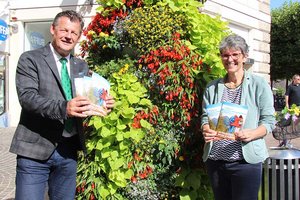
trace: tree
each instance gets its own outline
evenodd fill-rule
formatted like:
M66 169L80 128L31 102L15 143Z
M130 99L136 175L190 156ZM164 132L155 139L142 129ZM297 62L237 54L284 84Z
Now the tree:
M300 43L300 2L289 3L285 3L282 7L275 9L271 11L271 21L272 19L271 28L271 77L272 81L283 79L290 79L294 74L299 73L300 59L300 53L299 49Z

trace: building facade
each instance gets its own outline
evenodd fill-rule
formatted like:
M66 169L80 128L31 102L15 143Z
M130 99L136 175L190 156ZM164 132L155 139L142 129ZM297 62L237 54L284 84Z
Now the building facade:
M51 39L49 29L54 16L59 12L63 10L72 9L81 13L85 19L85 26L89 23L96 12L97 5L94 0L41 0L37 1L31 0L6 0L6 8L3 8L8 15L9 36L6 42L7 49L4 54L6 58L1 71L1 61L0 64L0 72L3 76L3 99L1 103L1 90L0 93L0 109L3 103L2 121L6 120L5 126L16 126L18 122L21 109L17 97L15 85L15 72L19 56L25 51L40 47L48 43ZM230 29L234 32L244 37L249 45L250 49L247 65L248 70L258 74L270 80L269 74L270 66L270 29L271 25L270 6L270 0L207 0L200 11L213 16L220 15L222 19L228 21ZM75 49L75 54L79 52L79 45Z

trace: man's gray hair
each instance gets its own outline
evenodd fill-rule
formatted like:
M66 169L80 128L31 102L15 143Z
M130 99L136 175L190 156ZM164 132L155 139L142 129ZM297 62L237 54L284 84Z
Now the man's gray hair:
M82 31L84 26L84 22L82 16L78 13L76 11L70 10L66 10L64 11L63 11L57 14L54 19L52 24L54 27L58 25L58 22L59 18L64 17L65 17L69 18L71 22L76 22L76 21L80 22L81 27L81 31Z

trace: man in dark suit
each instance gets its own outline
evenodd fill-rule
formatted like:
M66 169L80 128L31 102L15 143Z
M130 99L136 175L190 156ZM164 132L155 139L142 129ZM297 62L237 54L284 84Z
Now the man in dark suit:
M299 74L295 74L292 78L292 82L288 87L285 94L285 99L286 107L289 108L293 105L291 104L297 104L295 105L300 106L300 76Z
M73 57L70 53L78 42L80 38L84 24L81 16L74 11L68 10L57 14L50 28L52 36L52 42L42 48L26 52L20 56L16 73L16 84L19 101L22 108L20 119L10 148L10 152L17 154L16 183L16 189L15 200L43 200L46 189L48 185L48 195L51 200L74 200L76 184L77 150L85 150L82 119L87 117L87 112L94 111L99 115L103 116L107 114L113 106L114 102L112 97L106 98L106 109L100 110L93 110L95 108L86 97L80 96L76 96L74 82L74 78L83 76L88 74L88 67L85 62L77 58ZM64 87L62 79L65 73L67 75L69 86L69 93ZM63 65L61 60L65 60ZM63 73L62 69L66 69Z

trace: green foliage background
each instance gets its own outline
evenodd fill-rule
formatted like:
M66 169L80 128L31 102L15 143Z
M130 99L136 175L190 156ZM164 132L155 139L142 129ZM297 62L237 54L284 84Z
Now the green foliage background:
M291 79L294 74L299 74L300 72L299 68L300 64L300 51L298 51L300 43L300 2L291 2L289 3L285 3L282 7L274 9L271 12L271 68L271 79L275 81L279 79Z

